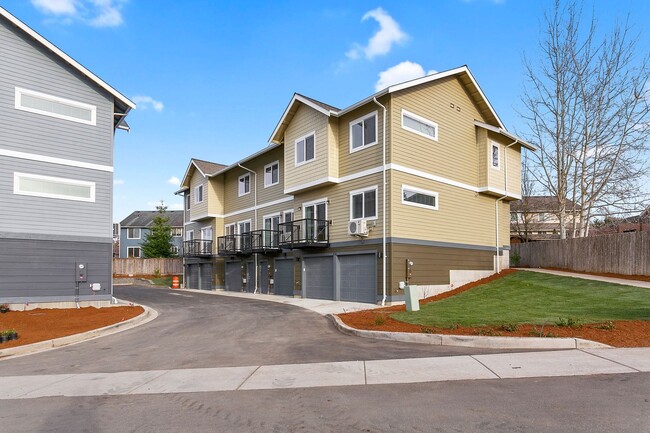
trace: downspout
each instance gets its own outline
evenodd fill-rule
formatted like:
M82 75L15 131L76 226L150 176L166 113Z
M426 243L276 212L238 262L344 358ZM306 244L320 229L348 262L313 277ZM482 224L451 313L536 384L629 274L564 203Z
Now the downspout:
M381 305L384 307L387 296L387 292L386 288L387 284L387 272L386 265L387 267L386 250L386 199L387 195L386 188L387 184L386 177L386 116L387 110L385 106L378 102L375 96L372 100L383 109L382 141L382 180L383 184L382 191L382 289L383 295Z
M253 230L257 230L258 211L257 206L257 187L256 172L238 163L237 165L241 168L253 174L254 178L253 180L254 186L254 226ZM255 269L254 276L254 282L255 286L254 293L257 293L258 287L258 253L254 253L254 265Z
M500 270L499 247L499 215L498 208L499 202L503 200L508 197L508 170L507 149L512 146L518 143L519 141L517 138L514 142L508 145L504 149L504 156L503 154L504 164L505 181L504 188L505 194L499 198L495 202L495 227L496 239L495 243L496 255L496 272L499 273L501 269Z

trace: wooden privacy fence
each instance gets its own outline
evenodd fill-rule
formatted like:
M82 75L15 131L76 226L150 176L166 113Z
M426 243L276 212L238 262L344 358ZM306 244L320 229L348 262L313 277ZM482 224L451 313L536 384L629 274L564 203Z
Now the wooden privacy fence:
M160 274L161 275L178 275L183 273L183 263L182 258L152 258L148 259L134 258L113 258L113 275L128 276L134 276L145 275L147 276Z
M626 275L641 275L650 276L650 231L615 234L582 238L533 242L511 245L511 258L517 254L521 257L518 266L541 267L553 267L569 269L578 271L616 273Z

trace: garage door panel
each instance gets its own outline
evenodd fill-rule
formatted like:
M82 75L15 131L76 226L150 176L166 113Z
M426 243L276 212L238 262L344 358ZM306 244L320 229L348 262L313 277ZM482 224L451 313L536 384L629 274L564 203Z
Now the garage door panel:
M227 291L241 291L241 262L226 262L225 265L226 278L225 279L225 286Z
M330 256L326 257L307 257L303 259L305 294L306 298L322 299L326 299L330 300L334 299L333 257Z
M199 272L200 272L200 289L205 290L212 290L212 264L201 264Z
M339 256L340 276L340 297L341 301L367 302L376 303L377 281L377 263L375 254L356 254L354 255L343 255Z
M188 276L187 287L191 289L199 289L199 265L195 264L190 264L192 265L187 265L187 271L186 271Z
M293 296L294 281L294 264L292 259L276 259L274 263L275 270L273 278L274 278L274 293L278 295Z

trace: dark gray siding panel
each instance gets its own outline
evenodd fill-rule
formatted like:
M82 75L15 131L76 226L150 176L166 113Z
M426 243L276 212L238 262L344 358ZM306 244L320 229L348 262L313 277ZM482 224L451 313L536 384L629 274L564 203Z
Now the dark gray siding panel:
M82 300L94 299L99 300L106 300L111 298L112 243L77 242L11 239L0 239L0 302L40 302L46 298L51 301L73 301L75 294L75 263L82 262L88 264L88 284L80 283L80 296ZM91 291L89 283L101 283L101 290L97 292Z
M252 293L255 291L255 274L256 268L255 270L254 262L251 261L246 263L246 279L247 277L246 286L246 291Z
M259 262L259 283L260 293L267 294L269 293L269 278L268 265L268 261L264 260Z
M0 146L5 149L111 166L113 158L113 97L94 83L28 38L4 19L0 18L0 89ZM88 125L23 111L15 109L15 90L16 86L96 106L97 110L97 126Z

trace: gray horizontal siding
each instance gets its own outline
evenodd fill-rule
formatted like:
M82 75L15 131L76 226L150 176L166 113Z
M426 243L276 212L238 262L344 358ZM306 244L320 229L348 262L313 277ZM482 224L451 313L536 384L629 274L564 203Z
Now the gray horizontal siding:
M52 241L11 239L0 239L0 277L0 302L42 302L58 300L73 300L75 293L75 263L79 262L88 263L88 284L80 283L80 296L84 299L95 299L100 300L110 298L111 294L112 245L105 243ZM89 283L101 283L101 291L95 293L89 288Z
M60 60L25 37L4 19L0 19L0 148L5 149L105 165L112 165L113 155L113 97L78 72L71 69ZM97 106L97 126L87 125L15 109L15 87L20 87Z
M28 233L50 235L65 235L112 238L112 173L94 170L70 167L53 164L0 156L0 195L1 199L0 212L1 230L5 232ZM95 203L20 195L13 194L14 172L19 172L96 182L96 199Z

